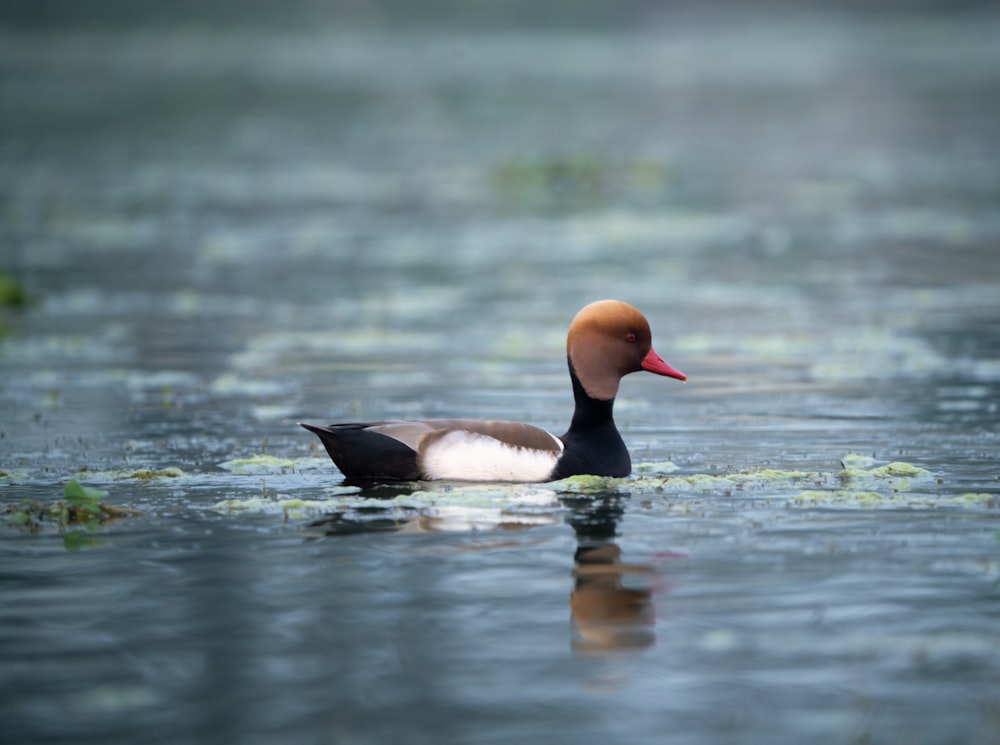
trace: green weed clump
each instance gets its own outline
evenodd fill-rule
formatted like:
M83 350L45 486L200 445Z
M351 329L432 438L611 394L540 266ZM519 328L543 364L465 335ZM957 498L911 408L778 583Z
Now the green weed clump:
M48 504L33 500L4 506L0 511L9 525L19 527L33 533L41 533L48 527L63 533L64 543L69 551L96 544L96 539L92 534L99 526L115 520L141 515L141 511L112 505L103 501L108 495L107 491L85 486L74 480L65 486L61 500Z

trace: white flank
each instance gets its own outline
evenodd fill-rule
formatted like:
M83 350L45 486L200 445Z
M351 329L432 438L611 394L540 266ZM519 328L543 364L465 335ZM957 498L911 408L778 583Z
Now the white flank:
M556 437L552 439L561 447L559 452L517 447L488 436L462 430L453 430L429 445L422 454L421 464L428 478L440 480L523 482L538 482L548 480L562 451L562 443Z

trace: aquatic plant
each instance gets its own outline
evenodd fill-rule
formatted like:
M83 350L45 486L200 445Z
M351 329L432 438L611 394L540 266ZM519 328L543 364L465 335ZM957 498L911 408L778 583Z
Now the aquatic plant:
M34 500L5 505L0 510L0 517L5 517L8 524L25 529L32 533L40 533L47 527L52 527L64 533L64 545L70 551L96 543L95 538L86 534L93 532L101 525L114 520L141 515L141 511L112 505L103 501L108 495L107 491L82 485L75 479L64 486L62 500L49 504Z
M17 308L24 307L28 302L28 297L21 284L13 274L5 271L0 271L0 307Z

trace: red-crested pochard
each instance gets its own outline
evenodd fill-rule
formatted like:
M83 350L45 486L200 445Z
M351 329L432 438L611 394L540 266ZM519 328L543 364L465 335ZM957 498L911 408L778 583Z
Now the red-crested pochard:
M631 473L630 455L613 421L613 405L622 376L642 370L685 381L687 376L670 366L652 349L649 323L637 309L620 301L604 300L589 304L575 316L567 335L567 354L575 401L574 415L567 433L559 437L535 426L507 421L454 419L333 424L329 426L299 425L318 435L332 460L349 481L388 481L443 480L490 482L544 482L582 474L623 478Z

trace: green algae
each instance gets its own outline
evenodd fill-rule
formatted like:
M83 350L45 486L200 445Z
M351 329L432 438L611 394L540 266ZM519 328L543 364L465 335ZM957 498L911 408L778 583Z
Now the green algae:
M808 479L818 482L826 481L829 476L816 472L765 468L761 469L746 469L720 474L708 474L698 473L679 476L657 477L642 477L631 480L631 484L642 489L652 489L657 491L694 489L699 491L714 490L727 490L750 488L763 488L784 482L796 482Z
M283 498L266 490L259 496L243 498L228 498L216 502L209 507L212 511L227 515L250 514L282 514L286 519L308 517L340 510L346 505L344 498L361 496L361 489L356 486L341 485L326 491L328 495L314 499L306 499L294 497Z
M996 505L1000 504L1000 495L985 493L963 493L956 498L956 500L972 504L991 505Z
M819 503L856 502L863 505L872 506L878 506L884 504L889 498L877 492L870 491L834 490L807 490L799 492L795 497L794 501L801 504L808 503L814 504Z
M847 453L841 460L841 465L845 471L869 468L875 465L877 461L873 456L868 456L855 453Z
M183 478L187 475L180 467L167 467L158 469L148 468L129 469L102 471L93 471L85 467L77 473L81 478L85 477L92 480L105 481L110 482L131 480L142 481L169 480Z
M636 480L625 478L620 478L586 475L576 475L548 484L554 489L561 492L588 494L604 492L616 492L632 486Z
M810 472L794 470L766 469L751 470L738 472L736 476L746 475L756 480L762 479L770 481L783 480L800 480L817 476L816 472Z
M921 467L901 461L895 461L879 466L874 465L877 461L873 458L856 454L848 454L841 460L842 470L839 476L842 482L858 482L887 481L895 491L909 491L913 486L912 482L900 477L907 477L919 480L932 476L930 471Z
M660 489L669 488L694 488L700 490L722 488L733 488L737 482L728 476L705 474L691 474L684 476L680 476L657 479L639 479L635 482L641 485L649 481L649 486Z
M297 459L281 458L264 454L256 454L248 458L233 459L219 464L220 467L233 473L246 475L283 473L295 470L304 465L315 465L315 458L303 458Z
M210 509L224 515L233 515L257 513L262 514L282 514L287 519L298 519L315 516L335 511L343 507L343 503L338 499L328 499L308 500L295 498L289 499L271 499L263 497L241 499L225 499L213 504Z
M286 498L263 495L259 497L225 499L212 505L211 509L222 514L247 514L251 513L284 515L285 519L299 518L352 510L368 511L373 509L411 512L434 516L443 511L450 513L466 511L482 516L489 513L489 519L483 518L485 522L495 521L497 515L529 515L542 508L550 510L558 501L555 489L533 484L486 484L435 482L424 482L403 490L387 499L381 489L365 489L345 485L337 487L326 497L317 499Z
M928 470L903 462L891 462L889 464L868 470L869 474L877 477L888 476L921 476L930 474Z
M825 504L829 505L852 504L869 508L890 508L913 507L922 508L963 507L967 508L1000 506L1000 496L988 493L965 493L957 495L941 494L930 494L926 492L910 493L911 481L892 478L895 473L914 473L918 476L929 475L929 471L906 463L894 462L885 466L863 470L863 476L873 475L880 481L868 480L864 486L882 485L884 490L878 491L866 488L847 488L824 490L806 490L798 493L793 501L798 504Z
M118 479L134 479L144 481L148 481L156 479L173 479L182 477L185 475L183 470L177 467L167 467L160 469L140 469L128 472L121 472L115 477Z
M662 474L671 473L679 470L679 467L671 461L649 461L636 464L633 470L639 474Z
M754 484L764 485L784 481L797 481L805 479L824 479L823 474L795 470L761 469L748 469L722 474L706 474L700 473L672 476L660 475L664 472L659 463L650 467L636 466L639 473L654 471L654 475L647 475L623 478L617 478L583 475L574 476L551 483L551 487L561 492L579 493L583 494L629 490L645 490L662 491L666 489L695 489L699 490L732 489Z
M988 507L1000 504L1000 499L996 495L986 494L939 495L913 494L898 491L887 493L863 490L841 489L837 490L805 490L795 496L793 502L802 505L827 505L831 506L852 505L874 509L881 508L885 509L916 508L930 509L948 507Z

